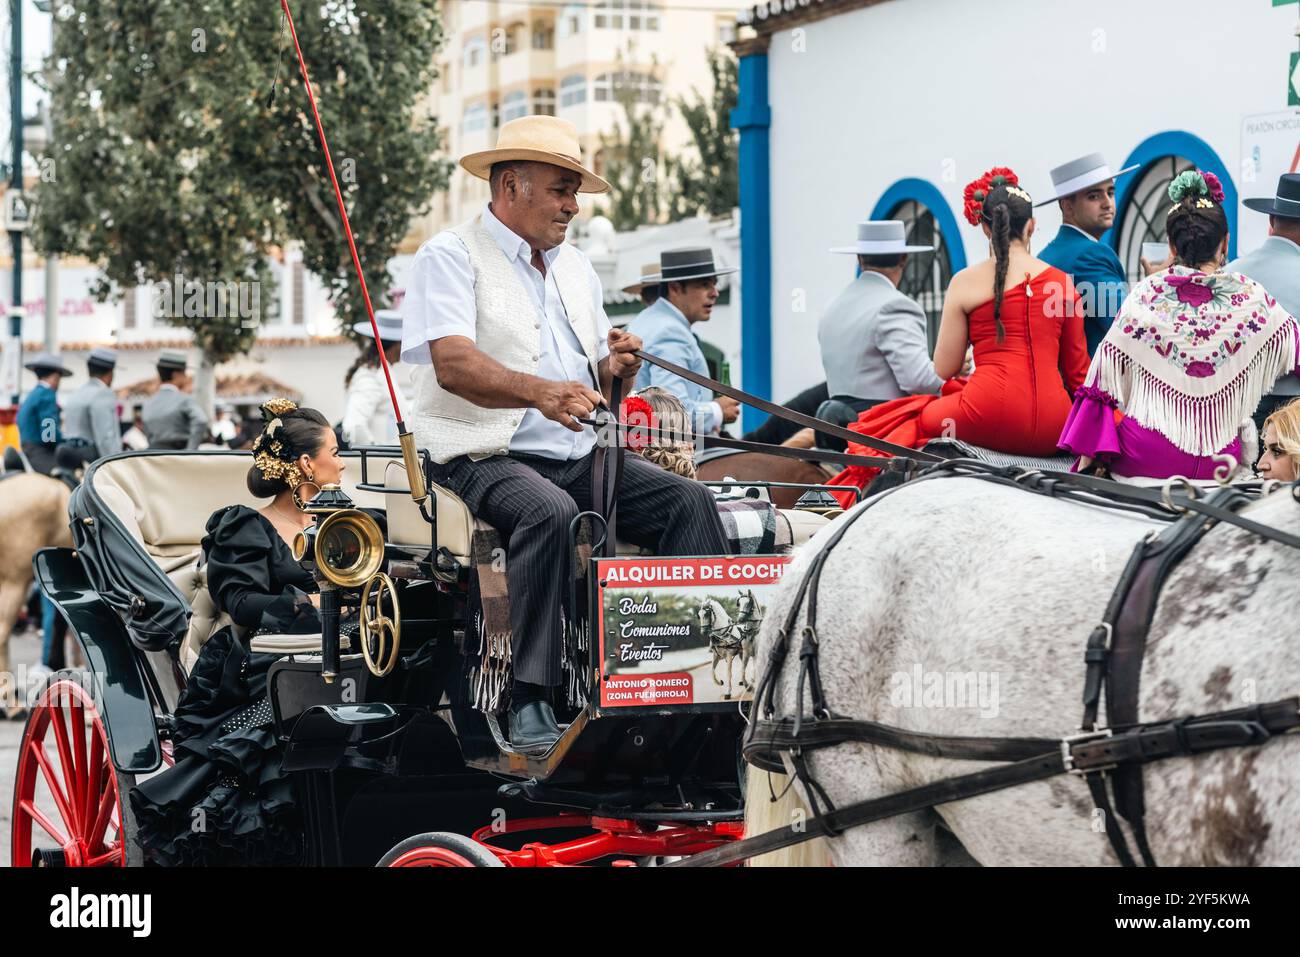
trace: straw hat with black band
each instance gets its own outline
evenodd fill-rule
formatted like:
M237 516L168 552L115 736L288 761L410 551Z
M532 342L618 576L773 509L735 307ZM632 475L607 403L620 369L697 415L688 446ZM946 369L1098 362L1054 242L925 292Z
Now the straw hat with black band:
M610 192L610 184L582 165L580 145L576 128L571 122L551 116L535 115L511 120L500 127L496 148L469 154L461 158L460 165L473 176L485 180L489 180L492 166L497 163L513 161L527 161L548 164L578 173L583 177L577 191L588 193Z

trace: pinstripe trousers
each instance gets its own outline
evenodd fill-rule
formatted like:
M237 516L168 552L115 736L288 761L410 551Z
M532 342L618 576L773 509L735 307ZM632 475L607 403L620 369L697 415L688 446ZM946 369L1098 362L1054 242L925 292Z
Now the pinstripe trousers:
M512 633L512 665L516 679L551 687L561 683L561 602L572 560L568 552L568 529L577 512L592 509L592 452L579 460L563 461L531 456L496 456L475 462L462 456L434 469L434 479L461 497L474 515L493 525L507 542L507 575ZM668 472L630 452L626 455L615 520L619 539L652 549L658 555L727 555L729 551L711 491L701 483Z

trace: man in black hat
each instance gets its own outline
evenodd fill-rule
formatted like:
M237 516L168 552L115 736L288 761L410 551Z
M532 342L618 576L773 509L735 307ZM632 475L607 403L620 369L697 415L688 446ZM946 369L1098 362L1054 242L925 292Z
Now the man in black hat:
M73 373L63 365L59 356L48 353L39 353L24 365L37 376L37 383L22 403L17 414L17 422L23 451L35 471L48 474L55 465L55 449L64 439L61 423L61 412L56 396L62 377Z
M718 297L718 277L736 272L735 267L715 268L711 249L704 247L664 251L660 257L659 298L629 324L628 331L642 339L645 351L704 376L709 376L709 366L699 343L691 331L692 324L708 321ZM637 388L661 387L677 396L691 418L694 431L700 434L717 434L724 424L735 421L739 414L739 402L726 396L714 397L706 388L693 384L652 364L644 364L636 380Z
M165 351L160 354L157 366L160 383L159 389L144 405L142 412L143 427L151 448L173 450L196 449L207 436L208 419L188 392L191 380L187 373L187 360L184 353Z
M1227 271L1244 274L1259 283L1292 315L1300 318L1300 173L1288 173L1279 178L1276 196L1244 199L1244 203L1249 209L1269 215L1269 235L1260 248L1226 265ZM1300 382L1293 373L1280 378L1256 411L1255 420L1260 423L1279 406L1300 395Z
M117 399L111 388L118 354L109 348L95 348L87 358L88 381L70 395L65 410L65 435L70 442L76 441L88 448L87 461L122 452L122 446Z

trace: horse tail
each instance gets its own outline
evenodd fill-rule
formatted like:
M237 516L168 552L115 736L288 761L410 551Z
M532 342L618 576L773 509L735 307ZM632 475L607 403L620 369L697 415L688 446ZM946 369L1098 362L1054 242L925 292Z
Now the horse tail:
M794 820L810 821L811 817L806 806L786 775L766 772L751 766L747 775L745 815L745 837L753 837L788 825ZM746 866L773 867L808 867L831 866L832 862L828 844L825 838L817 838L799 844L750 859ZM776 800L771 799L773 794L779 795Z

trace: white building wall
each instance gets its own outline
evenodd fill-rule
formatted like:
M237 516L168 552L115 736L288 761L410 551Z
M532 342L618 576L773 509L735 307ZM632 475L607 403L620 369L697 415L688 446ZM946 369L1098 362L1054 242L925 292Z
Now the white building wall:
M924 178L940 189L960 224L969 263L988 256L986 239L961 216L963 186L993 165L1010 165L1034 197L1050 196L1050 168L1089 152L1103 151L1114 168L1147 137L1166 130L1184 130L1208 142L1232 171L1242 170L1241 130L1244 116L1285 109L1286 66L1295 45L1296 6L1273 7L1264 0L892 0L774 34L770 48L773 395L778 401L823 378L815 328L823 309L853 276L852 258L829 254L826 248L852 240L855 220L866 219L884 191L902 177ZM1041 249L1060 227L1054 204L1040 210L1035 246ZM1241 196L1271 194L1276 181L1249 183L1233 172Z

